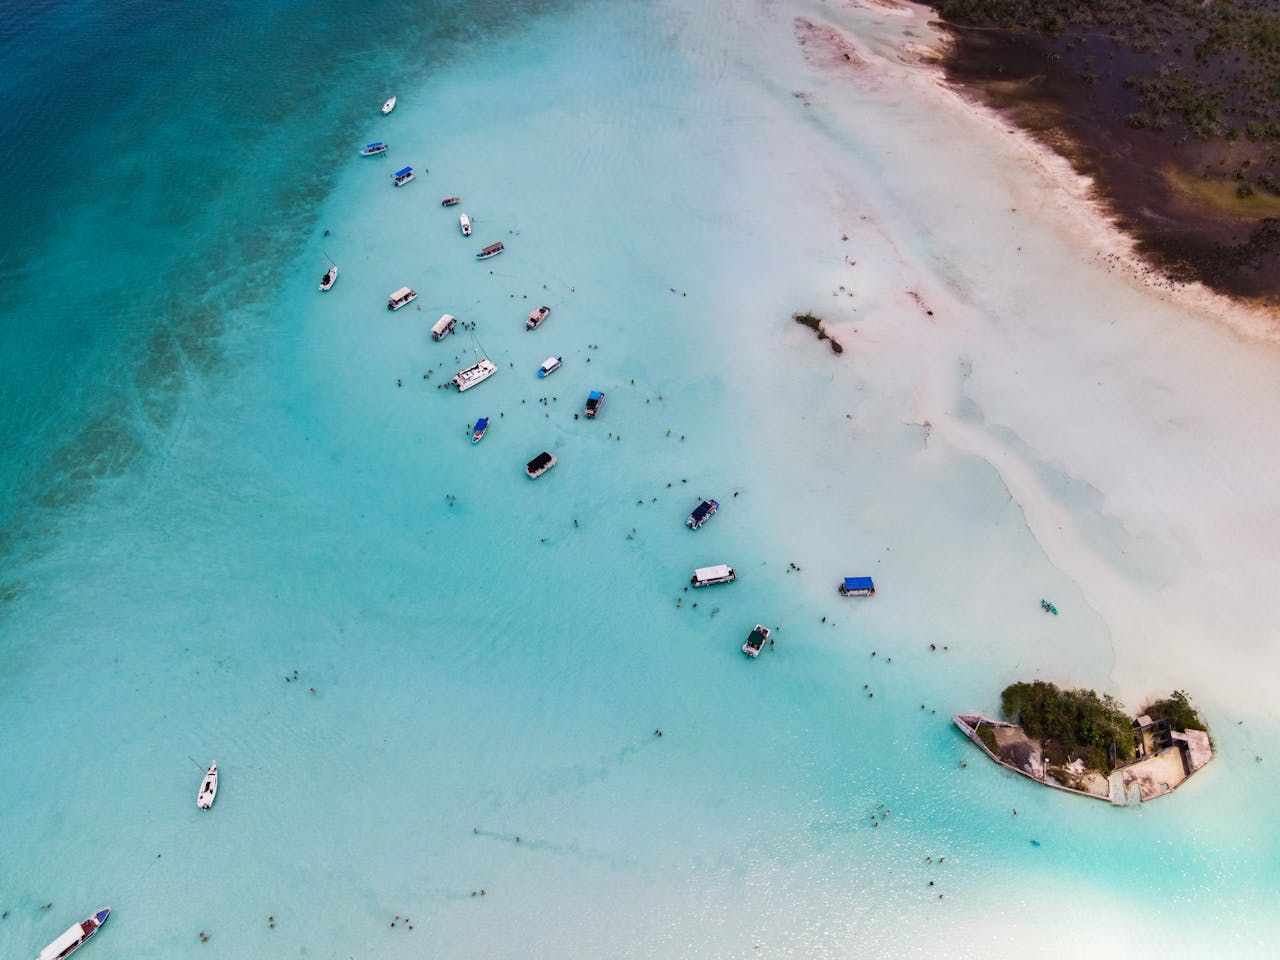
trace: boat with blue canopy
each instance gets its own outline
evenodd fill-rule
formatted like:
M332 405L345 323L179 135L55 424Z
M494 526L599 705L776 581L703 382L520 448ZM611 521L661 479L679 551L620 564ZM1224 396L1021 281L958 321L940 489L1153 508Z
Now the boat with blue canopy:
M841 595L846 596L874 596L876 591L872 577L845 577L838 588Z
M483 437L488 428L489 420L487 417L482 417L476 421L473 429L472 440L473 443L478 443Z
M380 141L376 141L367 144L360 149L360 154L364 156L371 156L381 154L387 151L388 147L387 143Z
M407 166L393 174L393 182L396 187L402 186L416 178L412 166Z
M589 392L585 407L585 416L590 419L594 419L597 415L603 405L606 396L603 391L593 390Z

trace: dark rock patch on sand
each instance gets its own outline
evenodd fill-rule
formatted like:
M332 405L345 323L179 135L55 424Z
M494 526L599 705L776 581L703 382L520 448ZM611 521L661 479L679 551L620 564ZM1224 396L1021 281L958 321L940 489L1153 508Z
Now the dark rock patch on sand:
M843 351L843 346L826 332L822 319L809 312L797 313L793 314L794 321L814 331L820 341L827 341L830 345L833 353L840 355Z

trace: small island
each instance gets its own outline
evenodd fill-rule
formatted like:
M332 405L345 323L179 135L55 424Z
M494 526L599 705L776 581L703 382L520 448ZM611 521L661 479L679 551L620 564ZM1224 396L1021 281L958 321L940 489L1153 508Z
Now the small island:
M1148 704L1136 718L1128 716L1115 698L1088 690L1064 690L1046 681L1012 683L1001 694L1002 721L974 714L955 715L955 725L996 763L1047 786L1121 805L1135 804L1169 794L1212 759L1212 746L1208 731L1184 690Z

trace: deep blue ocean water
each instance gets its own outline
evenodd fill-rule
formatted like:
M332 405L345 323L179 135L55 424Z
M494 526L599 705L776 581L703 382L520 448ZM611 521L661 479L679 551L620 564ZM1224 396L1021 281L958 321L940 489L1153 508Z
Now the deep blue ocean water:
M27 956L104 902L117 911L90 951L103 957L596 956L1078 956L1092 915L1108 918L1099 949L1225 945L1226 955L1267 955L1278 834L1222 772L1256 747L1240 733L1224 737L1228 756L1178 798L1130 812L1064 798L986 770L946 722L1067 644L1092 683L1107 674L1106 631L1077 603L1069 641L1022 599L1047 584L1068 611L1079 592L1036 547L998 478L977 457L929 455L922 433L787 317L829 284L834 238L857 225L809 174L826 163L876 187L891 179L871 137L794 125L792 91L759 85L717 26L734 8L608 4L278 4L5 6L0 221L9 225L1 278L4 583L1 632L0 955ZM471 357L467 333L433 344L424 331L444 311L471 323L500 373L465 396L438 387ZM194 809L196 762L219 761L224 791L211 814ZM725 561L741 581L696 595L683 589L692 567ZM853 572L875 574L883 591L869 604L839 600L833 583ZM737 648L757 620L779 627L778 648L749 663ZM719 496L722 513L695 534L682 521L701 495ZM542 448L556 451L561 466L532 485L520 467ZM1049 909L1070 911L1062 933L1027 944ZM600 420L573 418L590 388L610 395ZM405 283L421 292L413 307L388 314L385 295ZM343 267L334 291L315 291L327 253ZM543 329L526 334L523 317L543 301L554 309ZM360 159L355 148L378 137L393 144L388 158ZM564 354L565 368L543 382L533 372L547 354ZM400 191L386 176L404 162L422 175ZM500 238L508 252L480 265L473 250ZM466 428L484 414L493 427L476 447ZM457 233L458 209L476 220L470 242ZM387 119L376 108L394 91L402 103Z

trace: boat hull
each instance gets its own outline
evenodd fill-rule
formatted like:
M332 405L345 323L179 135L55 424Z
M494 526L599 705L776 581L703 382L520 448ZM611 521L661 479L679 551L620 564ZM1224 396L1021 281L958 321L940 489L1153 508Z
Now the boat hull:
M92 916L65 931L41 951L36 960L64 960L82 946L98 932L110 914L110 908L103 908Z

